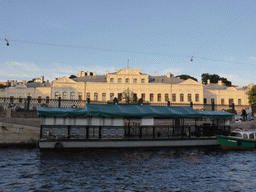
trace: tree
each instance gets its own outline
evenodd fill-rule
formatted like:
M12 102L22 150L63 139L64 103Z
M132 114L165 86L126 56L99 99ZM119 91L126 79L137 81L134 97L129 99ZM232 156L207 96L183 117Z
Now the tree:
M256 85L254 85L251 90L250 90L248 94L249 96L249 103L253 104L251 105L256 104Z
M78 77L74 75L70 75L69 79L70 78L71 79L76 78Z
M220 75L214 74L212 75L208 73L203 73L201 76L203 84L207 84L207 80L210 79L210 82L213 83L218 83L219 80L223 80L221 81L227 86L231 86L232 84L230 80L229 82L226 78L222 77L218 76Z
M188 79L192 79L196 81L199 81L197 79L191 76L183 74L183 75L176 76L176 77L180 77L180 79L187 80Z

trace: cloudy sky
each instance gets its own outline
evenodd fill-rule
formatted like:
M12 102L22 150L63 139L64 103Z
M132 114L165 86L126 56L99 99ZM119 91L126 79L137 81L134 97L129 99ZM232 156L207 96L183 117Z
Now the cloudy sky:
M79 71L96 71L97 75L103 74L107 71L111 72L128 66L135 69L139 66L142 71L151 75L157 72L159 76L169 72L175 75L187 74L201 80L201 73L217 74L230 80L234 85L243 86L256 82L255 68L256 64L256 1L252 0L127 0L86 0L59 1L47 0L25 0L21 1L13 0L0 0L0 81L13 80L28 80L42 76L46 79L53 80L57 77L68 76L72 74L77 75ZM9 41L9 47L5 44Z

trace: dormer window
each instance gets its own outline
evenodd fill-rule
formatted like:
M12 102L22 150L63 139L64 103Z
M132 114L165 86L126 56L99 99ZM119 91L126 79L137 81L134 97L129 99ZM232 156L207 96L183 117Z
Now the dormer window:
M114 78L110 78L110 82L114 82Z
M162 79L162 82L165 83L167 81L164 79Z
M133 83L137 83L137 79L135 77L133 80Z
M129 78L126 78L125 81L127 83L129 83Z

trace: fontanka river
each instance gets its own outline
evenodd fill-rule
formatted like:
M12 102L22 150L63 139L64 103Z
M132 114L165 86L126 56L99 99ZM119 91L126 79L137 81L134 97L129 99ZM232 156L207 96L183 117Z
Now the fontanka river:
M255 164L256 152L252 151L225 151L220 149L198 148L183 148L171 149L169 148L159 149L100 150L76 152L41 152L37 149L24 149L8 148L6 149L0 149L0 191L105 191L208 191L255 191L256 185L256 168Z

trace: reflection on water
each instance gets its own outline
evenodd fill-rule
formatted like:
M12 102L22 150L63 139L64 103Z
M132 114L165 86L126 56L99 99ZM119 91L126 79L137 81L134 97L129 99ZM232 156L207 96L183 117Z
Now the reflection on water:
M256 184L253 182L256 178L254 162L255 156L255 152L247 151L226 151L218 149L192 148L188 149L186 148L170 149L166 148L164 149L155 149L103 150L55 153L51 152L41 152L35 149L31 150L21 149L1 149L0 166L1 170L0 175L0 182L1 190L8 191L247 191L254 191Z

